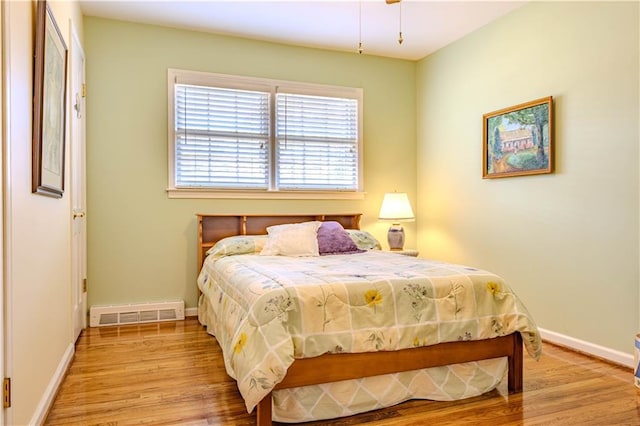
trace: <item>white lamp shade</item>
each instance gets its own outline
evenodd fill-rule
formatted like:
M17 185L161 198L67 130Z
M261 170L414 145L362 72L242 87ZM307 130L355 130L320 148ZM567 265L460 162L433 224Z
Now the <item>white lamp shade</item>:
M379 214L379 219L383 220L398 221L411 221L415 219L415 217L410 202L406 193L399 193L395 192L393 193L386 193L383 200Z

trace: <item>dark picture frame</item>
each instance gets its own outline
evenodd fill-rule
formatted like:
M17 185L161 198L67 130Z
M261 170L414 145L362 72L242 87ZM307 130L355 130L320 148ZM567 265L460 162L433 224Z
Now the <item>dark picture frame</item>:
M38 0L36 12L36 33L34 63L34 83L32 159L32 192L61 199L64 191L65 149L67 60L68 50L48 3L44 0Z
M483 168L482 175L483 179L528 175L553 173L553 165L554 140L553 131L553 97L550 96L488 113L483 115Z

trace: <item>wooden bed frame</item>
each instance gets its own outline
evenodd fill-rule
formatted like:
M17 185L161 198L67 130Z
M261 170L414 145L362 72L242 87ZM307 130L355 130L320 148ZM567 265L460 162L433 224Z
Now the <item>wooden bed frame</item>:
M521 392L523 385L523 347L521 335L517 332L509 335L491 339L472 341L460 341L395 351L355 353L327 354L312 358L296 359L289 368L283 381L276 385L275 390L379 375L466 362L503 357L508 357L508 389L510 393ZM207 251L220 239L235 235L264 235L268 226L287 223L296 223L315 220L324 221L337 221L347 229L359 229L361 214L293 215L214 215L198 214L198 272L201 268ZM270 392L258 405L256 410L258 426L272 425L272 396Z

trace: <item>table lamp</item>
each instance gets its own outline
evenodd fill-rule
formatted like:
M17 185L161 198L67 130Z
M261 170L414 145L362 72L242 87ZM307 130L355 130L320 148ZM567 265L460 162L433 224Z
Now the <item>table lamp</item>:
M403 228L400 224L401 221L413 221L415 218L410 202L406 193L392 192L394 193L385 193L379 214L379 220L393 221L388 232L388 242L390 250L402 250L404 245L405 238Z

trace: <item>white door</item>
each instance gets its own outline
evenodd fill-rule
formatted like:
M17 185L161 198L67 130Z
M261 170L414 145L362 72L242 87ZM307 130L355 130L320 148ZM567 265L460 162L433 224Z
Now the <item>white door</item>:
M71 111L70 153L71 157L70 166L70 190L72 214L72 281L74 338L77 339L80 333L87 326L86 259L86 170L85 147L85 59L83 50L72 22L70 22L71 39L70 58L71 79L70 83Z

